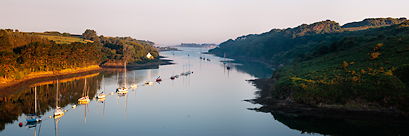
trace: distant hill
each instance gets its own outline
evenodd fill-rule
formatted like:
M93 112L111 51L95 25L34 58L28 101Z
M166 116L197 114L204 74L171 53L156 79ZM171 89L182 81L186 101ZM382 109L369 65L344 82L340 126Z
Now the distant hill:
M302 53L306 53L311 51L320 46L329 44L333 41L338 40L340 33L344 32L339 23L329 20L325 20L327 21L322 21L311 24L310 25L304 24L294 28L282 29L273 29L268 32L260 34L252 34L244 36L239 37L234 40L230 39L220 44L219 47L209 51L210 52L216 54L222 54L226 53L226 55L231 56L240 56L266 59L274 61L278 63L290 63L298 54Z
M360 27L364 27L381 26L388 26L401 23L407 20L406 18L367 18L362 21L356 22L347 23L341 27L343 28Z
M216 44L208 43L199 44L195 43L181 43L181 45L174 46L177 47L192 47L207 48L215 48L217 45Z

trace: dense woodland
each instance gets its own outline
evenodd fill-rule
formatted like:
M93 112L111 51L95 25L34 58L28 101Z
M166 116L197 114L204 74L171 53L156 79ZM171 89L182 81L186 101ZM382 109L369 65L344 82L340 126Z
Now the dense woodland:
M265 59L287 65L277 69L273 74L272 79L275 83L270 94L273 98L282 99L288 99L300 103L312 105L341 105L353 108L367 108L384 109L389 108L396 109L407 112L409 111L409 72L409 22L404 18L397 19L387 18L381 19L366 19L361 22L348 23L345 29L335 22L327 20L309 25L304 24L295 28L291 28L283 30L278 29L274 29L269 32L258 35L251 35L239 37L235 40L229 40L221 44L220 47L211 51L217 54L224 53L234 56L241 56ZM349 29L353 27L369 27L366 29Z
M133 39L129 37L111 37L97 36L96 31L87 29L82 35L75 35L84 39L82 42L71 42L60 44L57 43L44 37L44 35L48 35L66 37L76 37L66 33L53 32L39 33L27 33L9 29L0 29L0 82L6 82L16 79L20 79L32 73L51 72L58 72L62 70L74 70L77 68L81 68L108 62L115 63L120 63L123 65L124 62L131 63L144 63L158 60L158 52L153 46L154 42ZM145 54L152 53L153 58L147 58Z
M130 37L111 37L97 36L96 31L88 29L82 35L84 39L92 40L96 46L100 48L103 53L102 58L103 60L107 60L112 63L121 63L125 60L129 63L144 63L153 61L157 61L159 54L157 50L153 47L154 43L150 41L146 41L134 39ZM145 57L150 52L154 59Z

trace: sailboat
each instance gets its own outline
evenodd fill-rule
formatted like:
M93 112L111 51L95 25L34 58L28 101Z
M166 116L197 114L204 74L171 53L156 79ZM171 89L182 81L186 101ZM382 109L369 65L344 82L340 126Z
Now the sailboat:
M227 65L226 69L229 70L231 69L230 65L230 61L228 61L228 65ZM226 63L225 61L224 63Z
M172 77L171 75L170 79L173 80L176 78L174 74L174 65L172 63L172 70L173 68Z
M88 93L86 93L85 89L86 91L86 85L87 87L86 82L86 77L85 79L84 83L85 81L83 93L83 97L79 98L78 100L82 105L82 103L86 103L90 101L89 98Z
M128 93L128 87L126 87L126 62L125 60L124 69L124 74L125 76L124 85L120 87L117 89L117 93Z
M97 95L97 99L103 99L108 95L104 94L105 89L104 78L104 74L102 77L103 90L101 91L102 92Z
M58 106L58 102L59 98L58 95L59 93L58 92L59 88L58 90L59 85L58 78L57 80L57 85L56 98L56 102L54 112L54 118L58 118L64 115L63 109L62 108Z
M200 49L200 61L202 59L202 55L201 48Z
M226 65L226 61L225 58L226 54L224 52L224 57L223 64Z
M131 85L130 87L133 89L138 87L137 86L135 78L135 70L134 72L134 81Z
M37 94L36 85L35 87L35 102L34 100L35 104L35 113L33 114L28 114L30 115L26 117L26 121L29 123L41 121L41 115L40 117L41 113L41 109L40 111L40 115L37 116L37 102L38 104L37 99Z
M179 75L183 76L187 73L184 72L185 63L183 63L183 72Z

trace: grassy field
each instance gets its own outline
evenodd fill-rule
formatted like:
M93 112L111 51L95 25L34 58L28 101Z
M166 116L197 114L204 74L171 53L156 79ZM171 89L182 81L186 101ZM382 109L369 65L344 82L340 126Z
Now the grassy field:
M82 39L82 38L71 36L67 37L63 36L45 35L41 34L39 36L47 38L50 40L52 40L56 42L58 44L68 44L74 42L79 42L83 43L92 42L92 41Z

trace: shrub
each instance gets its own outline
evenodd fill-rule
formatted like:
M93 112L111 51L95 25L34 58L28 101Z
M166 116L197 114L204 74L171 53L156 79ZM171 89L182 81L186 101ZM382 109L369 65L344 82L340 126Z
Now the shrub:
M378 51L380 48L381 47L383 46L383 43L379 43L377 44L373 47L374 52L375 51Z
M380 57L378 56L382 54L378 52L374 52L370 54L370 59L372 60L378 58Z
M344 69L344 68L348 67L348 63L345 61L343 61L343 62L340 67L340 68Z

